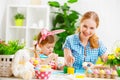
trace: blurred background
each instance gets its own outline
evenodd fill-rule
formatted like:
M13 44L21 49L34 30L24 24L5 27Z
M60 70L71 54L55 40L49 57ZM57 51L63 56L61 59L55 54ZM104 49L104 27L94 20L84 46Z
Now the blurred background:
M76 3L71 5L71 8L77 11L82 14L83 14L87 11L94 11L99 14L100 19L100 23L99 27L97 31L97 33L99 37L104 43L107 47L109 52L109 49L110 51L113 45L116 40L120 40L119 31L120 33L120 0L78 0L78 2ZM49 0L0 0L0 39L1 39L5 40L6 32L5 33L6 29L6 18L7 6L10 5L34 5L32 4L41 5L49 5L47 4ZM68 0L55 0L58 1L62 4L63 3ZM49 27L51 27L50 25Z

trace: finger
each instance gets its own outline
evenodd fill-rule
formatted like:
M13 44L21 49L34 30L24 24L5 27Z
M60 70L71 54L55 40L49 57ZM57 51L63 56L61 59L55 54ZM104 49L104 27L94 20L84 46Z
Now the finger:
M74 58L72 56L71 59L70 66L72 67L74 62Z
M87 66L83 66L84 70L85 69L89 68Z
M73 64L75 60L75 59L73 56Z

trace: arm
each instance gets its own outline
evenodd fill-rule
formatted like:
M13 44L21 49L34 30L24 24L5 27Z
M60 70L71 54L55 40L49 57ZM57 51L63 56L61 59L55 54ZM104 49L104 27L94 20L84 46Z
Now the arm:
M99 49L99 54L98 54L104 63L105 62L107 61L107 55L108 57L107 51L107 47L101 42L103 41L99 41L100 48Z
M105 62L107 61L107 58L108 54L106 53L105 53L99 57L104 61L102 62Z
M86 69L89 67L94 68L102 68L104 66L102 65L94 65L93 63L89 62L85 62L81 65ZM107 59L108 54L106 53L102 53L104 54L99 57L101 58L104 63L105 61L106 63ZM90 64L89 65L89 66L86 65ZM85 63L86 63L86 64L85 65Z
M72 65L75 60L73 56L72 55L72 54L71 50L70 50L66 48L64 48L64 52L65 64L68 66L72 66Z

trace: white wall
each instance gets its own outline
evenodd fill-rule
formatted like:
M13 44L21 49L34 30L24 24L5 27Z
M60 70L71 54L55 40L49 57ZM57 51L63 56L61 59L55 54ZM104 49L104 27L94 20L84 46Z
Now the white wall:
M119 34L120 30L119 32L120 27L119 29L120 25L119 23L120 19L120 0L78 0L78 3L73 4L71 5L72 9L74 9L78 11L83 14L84 13L87 11L92 10L96 12L96 14L97 12L100 18L100 23L99 27L97 31L97 33L100 38L105 44L108 48L110 50L113 44L116 40L120 40ZM4 13L5 15L6 10L3 9L5 9L5 5L7 0L1 0L0 3L0 9L2 9L0 15L0 39L1 37L1 33L3 38L4 38L4 32L1 32L1 25L1 24L5 23L4 18L5 18ZM19 4L17 5L24 4L28 4L26 5L30 4L30 0L8 0L7 4ZM61 1L59 2L63 4L66 1L68 0L57 0L55 1ZM49 0L42 0L42 4L47 4L47 1ZM2 26L3 27L5 27L5 25Z
M100 23L99 27L97 31L97 33L99 37L104 43L107 47L109 52L110 51L111 51L113 45L116 40L120 40L119 34L120 26L119 22L120 20L120 0L78 0L78 3L76 3L72 5L72 9L74 9L78 11L83 14L87 11L91 10L96 12L97 13L98 13L100 19ZM56 0L59 1L61 0Z
M89 10L93 10L97 12L100 18L100 24L98 29L97 32L100 38L100 39L104 41L105 45L107 45L108 49L111 50L111 48L116 40L120 40L119 34L118 33L120 28L118 27L120 26L119 21L120 17L119 15L120 11L117 10L120 10L119 7L120 1L118 0L80 0L80 12L84 12Z
M5 35L4 33L3 35L5 28L5 18L6 20L5 16L6 10L6 6L7 0L0 0L0 39L2 39Z

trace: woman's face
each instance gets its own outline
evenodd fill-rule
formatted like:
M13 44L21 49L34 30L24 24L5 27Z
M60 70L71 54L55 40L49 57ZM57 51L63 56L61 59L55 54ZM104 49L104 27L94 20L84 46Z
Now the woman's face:
M82 38L88 39L95 33L96 27L96 22L94 20L90 19L88 19L84 20L81 24L80 29L81 34L80 34Z
M44 45L39 45L42 53L48 56L50 54L53 52L54 46L56 44L52 43L51 44L49 43L48 43Z

